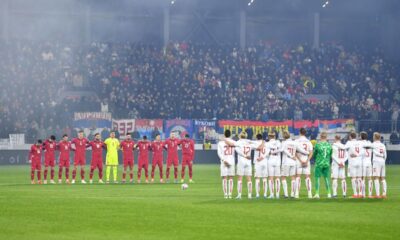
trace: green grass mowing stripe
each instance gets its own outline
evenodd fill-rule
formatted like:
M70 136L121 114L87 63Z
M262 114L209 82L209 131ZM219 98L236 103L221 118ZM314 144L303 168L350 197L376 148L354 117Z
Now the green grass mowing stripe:
M304 199L306 191L302 192L302 199L296 200L291 199L269 200L260 199L224 200L222 196L218 165L197 165L195 169L195 184L191 184L188 190L180 191L180 184L86 185L29 185L29 166L0 167L0 239L80 239L208 239L247 239L252 238L307 239L398 239L400 187L399 166L388 166L389 199L326 199L314 200ZM321 196L325 194L324 186L321 188Z

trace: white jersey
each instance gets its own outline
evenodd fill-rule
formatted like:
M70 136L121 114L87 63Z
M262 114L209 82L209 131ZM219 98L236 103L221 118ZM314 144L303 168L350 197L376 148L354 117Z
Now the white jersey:
M362 166L364 167L368 166L372 166L372 143L368 140L361 140L362 144L363 144L362 155Z
M255 165L262 165L262 164L266 165L267 163L267 158L269 154L270 150L268 147L268 146L265 142L263 145L261 149L260 150L256 149L261 145L263 141L262 140L252 141L253 148L255 149L254 154L254 160L253 160ZM261 158L261 159L259 162L258 159Z
M346 146L345 144L345 149L348 149L349 157L348 161L350 166L354 166L359 167L357 166L362 166L362 154L363 144L361 141L354 139L347 141ZM355 155L355 157L350 156L352 155Z
M282 153L282 165L289 166L295 166L296 164L296 159L295 157L297 152L299 152L303 154L309 154L309 152L305 151L304 150L297 142L292 140L293 139L288 139L284 141L283 140L281 149Z
M234 142L235 146L235 151L237 152L238 156L238 164L243 164L247 165L250 164L251 166L251 160L248 158L246 158L251 156L251 150L253 147L253 146L252 142L246 139L239 139L238 141Z
M385 164L385 163L387 156L386 148L384 144L379 141L375 141L372 143L373 161L374 165L377 164Z
M345 164L348 158L348 153L345 148L345 147L342 143L338 142L334 142L336 143L332 144L332 166L339 166L339 164Z
M224 141L220 141L217 146L217 153L220 159L222 165L224 161L226 161L230 164L228 165L233 165L235 164L234 151L234 147L230 146ZM233 143L234 141L231 139L229 138L225 139Z
M280 166L281 164L281 144L279 140L272 139L266 143L268 149L270 149L268 159L268 165L275 166Z
M304 151L309 152L309 153L313 151L313 146L311 142L304 136L300 136L299 138L294 141L297 143L298 147L303 149ZM299 154L297 154L301 161L303 161L303 162L308 160L308 154L300 153L302 152L298 151Z

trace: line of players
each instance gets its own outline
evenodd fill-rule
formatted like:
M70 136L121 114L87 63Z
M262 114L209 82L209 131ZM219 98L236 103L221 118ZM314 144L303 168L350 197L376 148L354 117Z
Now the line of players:
M92 157L90 167L90 183L93 183L94 170L98 169L99 183L103 183L103 150L107 150L106 159L106 182L109 183L111 170L113 170L113 177L114 183L117 183L118 149L122 151L123 161L123 169L122 182L125 183L127 172L129 172L130 178L130 183L134 182L133 178L134 174L134 150L138 149L138 163L137 182L140 183L142 170L144 170L147 184L149 182L148 177L149 151L152 151L152 161L151 182L154 182L154 176L156 168L158 165L160 177L160 182L164 183L163 174L163 151L167 150L167 159L166 182L169 182L170 170L172 165L174 168L174 182L178 183L178 169L179 163L178 150L178 146L181 146L182 150L181 182L184 182L186 165L189 170L189 183L193 182L192 177L193 173L192 169L195 152L194 149L194 142L187 134L184 139L180 140L173 134L163 142L158 134L153 142L148 141L146 135L136 143L132 140L130 132L127 134L126 139L121 142L115 138L115 133L111 132L109 137L103 142L100 137L100 134L95 134L94 139L91 141L84 137L83 131L79 131L78 137L69 141L67 134L63 135L62 140L57 143L54 135L43 142L39 140L30 147L29 160L31 164L31 183L35 185L35 170L37 177L37 183L41 185L42 159L42 152L44 152L44 179L43 183L47 185L47 178L49 168L50 170L50 183L54 184L55 152L59 151L59 160L58 183L62 183L62 179L63 169L65 169L65 178L66 183L70 183L69 179L70 159L70 152L74 151L74 160L71 183L74 184L76 179L76 175L80 166L81 183L85 184L85 167L86 161L85 153L88 148L92 148Z
M327 136L325 132L321 133L321 139L314 150L313 144L306 138L306 129L302 128L299 136L296 140L292 140L288 131L283 133L283 143L277 140L274 131L268 134L268 142L262 141L262 135L258 133L256 141L247 140L245 132L240 133L238 142L231 139L231 132L227 129L224 133L225 138L218 143L218 155L221 161L220 169L222 180L222 187L225 198L231 198L234 186L233 177L237 175L237 200L242 198L242 185L243 177L246 177L248 198L251 199L253 190L252 175L253 170L251 150L254 150L254 169L256 198L260 198L260 192L263 188L264 198L280 198L280 189L282 184L284 197L298 198L301 187L301 177L304 176L308 197L312 199L311 167L310 160L315 154L315 180L316 192L313 198L319 198L319 177L324 177L329 199L332 197L331 193L330 178L332 178L333 197L337 197L338 180L341 180L343 198L346 197L347 188L346 183L346 163L348 159L348 175L351 179L353 194L352 198L366 198L366 179L368 183L368 198L386 198L387 188L385 177L385 163L387 155L385 145L380 142L380 133L374 132L373 143L367 140L367 132L360 133L361 140L357 140L357 135L353 132L349 134L349 139L345 145L341 143L341 137L337 135L332 145L327 142ZM291 181L291 191L289 196L287 178ZM376 195L371 194L373 190L372 177L374 181ZM236 151L238 160L235 173L235 153ZM380 182L382 186L382 196L380 192ZM267 197L268 189L271 194Z

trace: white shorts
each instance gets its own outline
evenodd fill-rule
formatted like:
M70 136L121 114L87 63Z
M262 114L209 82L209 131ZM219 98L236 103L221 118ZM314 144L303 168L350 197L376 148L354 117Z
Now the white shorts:
M268 176L273 177L279 177L281 176L281 172L280 169L281 171L280 167L281 168L279 165L273 166L275 165L268 165Z
M231 176L235 176L235 168L234 164L229 166L229 167L224 164L222 164L220 165L221 177Z
M346 169L345 167L340 168L338 165L332 165L331 170L331 178L338 179L344 179L346 174L345 175Z
M255 177L258 178L264 178L268 177L268 165L266 164L256 164L255 167Z
M243 164L239 163L238 165L237 163L237 167L236 171L237 169L236 175L241 176L252 176L252 165L250 164Z
M296 167L295 165L289 166L291 165L283 165L282 168L282 176L286 177L291 176L295 176L296 174Z
M373 176L376 177L385 177L386 175L386 171L385 164L378 163L374 163L373 166Z
M348 175L351 177L362 177L362 166L358 165L352 165L349 171L350 174Z
M310 175L310 162L306 167L302 167L300 163L298 163L296 169L296 174L301 175Z
M371 177L372 175L372 166L370 165L368 166L363 166L362 169L362 176L365 177Z

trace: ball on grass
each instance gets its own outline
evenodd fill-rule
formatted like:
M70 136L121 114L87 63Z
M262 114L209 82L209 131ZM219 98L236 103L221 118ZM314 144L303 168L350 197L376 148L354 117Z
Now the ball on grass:
M181 189L184 190L188 189L189 185L188 187L188 184L184 183L181 185Z

